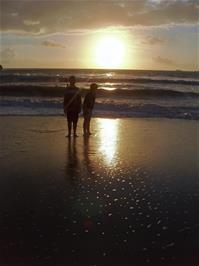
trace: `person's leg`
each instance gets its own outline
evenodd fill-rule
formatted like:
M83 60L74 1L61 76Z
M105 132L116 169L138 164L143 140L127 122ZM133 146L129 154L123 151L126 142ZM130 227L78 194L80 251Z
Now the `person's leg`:
M90 123L92 112L92 110L89 110L87 117L87 131L89 135L91 135L90 128Z
M84 134L85 136L89 134L88 124L89 122L89 118L87 113L84 117Z
M83 109L83 115L84 119L83 126L83 132L84 136L87 136L88 134L88 130L87 132L88 126L88 109Z
M88 121L87 130L89 135L91 135L90 128L90 124L91 116L89 114Z
M84 117L83 128L83 133L85 137L87 133L86 130L86 115L84 113Z
M70 137L71 135L71 130L72 124L71 117L70 113L67 113L67 119L68 129L68 133L67 137Z
M73 133L74 137L75 137L79 136L76 134L77 122L76 120L74 123L73 121Z

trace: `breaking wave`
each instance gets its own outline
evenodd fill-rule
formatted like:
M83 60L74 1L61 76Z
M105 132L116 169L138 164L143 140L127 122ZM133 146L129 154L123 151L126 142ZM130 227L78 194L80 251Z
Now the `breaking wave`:
M195 106L196 107L184 106L165 106L157 104L149 103L145 103L140 104L136 103L132 104L132 103L119 102L116 100L109 101L104 100L100 101L97 101L95 107L94 112L94 116L103 117L158 117L173 118L190 119L199 120L199 108ZM30 99L7 99L1 100L0 111L0 115L40 115L44 116L53 115L63 115L63 106L62 99L37 99L32 98Z

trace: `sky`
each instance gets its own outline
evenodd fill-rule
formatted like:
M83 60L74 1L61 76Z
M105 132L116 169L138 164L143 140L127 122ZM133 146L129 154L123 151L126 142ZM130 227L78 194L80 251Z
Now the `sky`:
M3 67L10 68L117 68L125 69L179 70L198 71L199 53L199 1L195 0L132 0L127 1L105 0L77 0L70 1L64 0L33 0L0 0L1 9L0 28L1 32L0 63Z

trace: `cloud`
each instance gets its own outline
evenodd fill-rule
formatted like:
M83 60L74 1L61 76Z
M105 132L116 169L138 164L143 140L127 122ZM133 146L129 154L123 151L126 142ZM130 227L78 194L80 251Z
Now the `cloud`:
M28 20L24 20L23 22L24 24L29 26L36 25L40 24L40 21L34 21Z
M9 0L11 1L3 0L1 2L1 14L2 16L1 31L14 31L32 34L44 34L60 32L66 32L69 30L81 30L96 29L113 26L131 27L140 25L143 26L154 26L174 24L194 24L199 21L198 12L198 5L196 0L174 0L170 1L166 0L158 1L151 0L129 1L84 1L49 1L45 0L37 1L25 0L21 1Z
M1 51L1 58L3 63L7 63L11 61L12 59L16 57L16 51L15 53L14 49L10 48L7 48Z
M42 42L41 45L46 47L53 48L67 48L65 46L59 43L53 41L47 40L46 40Z
M163 44L165 41L165 39L162 39L158 37L152 36L146 36L146 37L142 42L142 44L150 45Z
M161 64L162 65L171 65L169 66L174 65L174 62L171 60L167 58L162 58L164 57L156 56L158 57L154 57L153 60L157 63Z

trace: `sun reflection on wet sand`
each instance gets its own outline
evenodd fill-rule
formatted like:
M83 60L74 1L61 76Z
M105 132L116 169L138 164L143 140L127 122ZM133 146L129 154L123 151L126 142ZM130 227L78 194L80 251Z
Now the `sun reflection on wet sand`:
M99 134L100 142L99 151L103 156L107 164L114 164L116 161L116 156L118 145L118 132L119 120L111 119L100 119L98 122L98 124L100 135Z
M26 265L33 265L38 262L42 265L80 265L110 265L166 265L194 265L198 256L198 215L196 214L199 198L197 159L197 134L198 124L194 121L151 119L109 119L93 118L92 123L93 135L89 137L82 137L69 139L64 137L64 131L58 131L60 124L65 122L62 117L20 117L0 117L1 126L4 128L3 145L1 150L0 165L3 174L0 180L1 210L2 209L0 222L1 232L0 249L4 251L0 255L1 265L16 265L16 260L22 262ZM182 256L182 250L186 250L185 256Z

